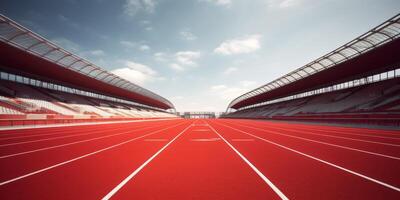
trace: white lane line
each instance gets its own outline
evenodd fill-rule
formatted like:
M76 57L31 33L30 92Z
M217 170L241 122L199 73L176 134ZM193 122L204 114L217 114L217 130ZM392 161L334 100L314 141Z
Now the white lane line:
M358 139L345 137L339 136L327 135L325 134L311 133L307 131L303 131L294 129L292 130L283 128L271 127L269 128L276 129L286 131L291 131L295 132L300 133L311 135L316 135L326 137L336 138L348 140L363 142L367 143L371 143L383 145L389 146L400 147L400 145L396 144L381 142L372 141L368 140Z
M192 139L189 141L198 142L208 142L217 141L221 139L222 138L200 138L196 139Z
M69 130L71 131L66 130L59 132L45 133L41 133L30 135L18 136L8 137L0 138L0 141L14 139L26 138L37 137L50 135L54 135L67 134L72 135L76 133L82 132L82 129L78 130ZM108 130L103 128L104 129L90 129L86 131L88 132L103 131ZM110 127L108 128L112 128L114 127Z
M182 131L177 135L169 142L159 150L152 156L139 167L134 171L120 183L114 188L105 196L101 199L103 200L107 200L109 199L117 192L129 181L137 174L149 163L156 157L173 142L187 130L191 127L193 126L191 125L189 125Z
M318 131L322 132L331 133L335 133L347 135L355 135L359 136L368 137L380 138L387 139L400 140L400 138L398 137L383 136L377 135L361 134L359 134L351 132L345 132L330 130L319 129ZM311 130L313 129L307 128L298 128L305 131Z
M29 173L12 179L5 181L0 183L0 186L5 185L9 183L14 182L21 179L26 178L33 175L41 173L60 166L79 160L99 153L125 144L142 138L147 136L152 135L157 133L168 129L173 128L180 125L184 123L185 122L183 122L176 125L159 130L151 132L142 136L136 137L120 143L101 149L84 155L65 161L48 167Z
M120 130L126 129L126 127L122 128L117 128L109 130L100 130L92 132L84 133L80 134L76 134L63 136L54 137L42 139L35 140L31 140L22 142L18 142L5 144L1 144L0 147L12 146L17 145L23 144L34 143L38 142L54 140L58 139L69 138L78 136L82 136L96 134L104 132L107 133L105 132Z
M254 139L231 139L231 141L242 142L247 142L254 141Z
M394 190L400 192L400 188L397 187L381 181L375 179L359 173L351 170L332 163L315 157L305 153L296 150L277 143L271 141L266 139L241 130L221 123L217 123L219 124L237 131L251 136L258 139L271 144L285 149L304 156L309 158L315 160L333 167L344 171L349 173L360 177L378 184Z
M8 158L31 153L58 148L72 145L87 142L102 139L106 138L120 135L125 134L132 133L130 132L140 131L153 128L154 127L142 127L142 128L124 132L119 133L115 134L98 137L84 140L77 141L75 142L67 143L59 145L50 146L50 147L41 148L33 150L27 151L11 154L0 156L0 159ZM163 126L159 126L157 127L161 127Z
M44 128L63 127L68 127L79 126L92 125L94 126L104 124L116 124L135 123L139 122L156 121L161 121L174 120L178 120L181 118L164 118L162 119L152 119L132 120L126 120L118 121L98 122L90 122L78 123L58 124L37 125L35 125L17 126L11 127L0 127L0 131L7 130L11 130L30 129L37 129L41 128L46 129Z
M369 134L365 134L355 133L351 131L353 130L342 130L345 132L332 130L323 129L319 129L318 131L330 133L336 133L350 135L355 135L359 136L372 137L389 139L400 140L400 137L395 137L379 135L373 133ZM306 131L310 130L314 130L310 127L303 127L305 126L298 128L297 126L296 128ZM389 133L384 133L382 134L387 134L397 136L399 136L399 134ZM263 126L268 126L267 124L259 123L257 123L258 125ZM365 131L365 129L361 129L363 128L359 129ZM243 124L242 122L241 124Z
M158 139L157 138L153 139L144 139L144 141L151 142L157 142L168 141L168 139L160 139L162 138Z
M291 135L277 132L273 131L266 130L253 127L249 126L241 125L238 124L237 126L247 127L252 129L261 131L266 132L272 134L285 136L307 141L335 147L350 150L360 152L372 155L377 156L388 158L396 160L400 160L400 158L398 157L388 155L379 153L373 152L368 151L350 147L334 144L320 141L296 136Z
M273 183L257 168L244 156L232 145L223 137L210 125L208 123L208 125L213 131L214 132L237 154L239 155L241 159L247 163L257 174L258 175L264 180L280 198L284 200L288 200L288 199Z

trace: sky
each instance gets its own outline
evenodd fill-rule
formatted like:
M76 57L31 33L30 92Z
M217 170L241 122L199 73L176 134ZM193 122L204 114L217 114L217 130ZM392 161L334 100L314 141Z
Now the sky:
M178 111L224 111L231 100L238 96L259 86L263 85L304 65L348 42L400 12L400 0L394 0L63 0L1 0L0 5L0 12L35 32L107 70L150 90L170 100Z

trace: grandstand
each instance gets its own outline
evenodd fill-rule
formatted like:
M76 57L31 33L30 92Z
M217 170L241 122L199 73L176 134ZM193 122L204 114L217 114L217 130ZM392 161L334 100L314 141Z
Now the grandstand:
M389 125L400 126L400 42L399 38L400 30L400 15L397 15L369 31L329 53L296 70L260 87L246 93L234 99L228 106L225 118L240 118L306 121L337 123L355 123L381 125Z
M173 104L161 96L121 78L70 52L40 36L1 14L0 19L0 74L0 125L15 125L71 122L123 120L176 117Z

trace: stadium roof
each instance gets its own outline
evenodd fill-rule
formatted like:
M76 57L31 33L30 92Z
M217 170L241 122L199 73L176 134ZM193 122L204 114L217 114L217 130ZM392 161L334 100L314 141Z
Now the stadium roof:
M174 108L173 104L166 99L150 91L109 72L90 62L85 59L78 56L49 41L46 39L22 26L10 19L0 14L0 41L7 44L9 46L15 47L23 51L20 55L25 57L22 59L29 57L26 53L32 54L35 56L50 62L53 65L42 65L43 68L48 67L55 68L57 64L65 69L59 72L62 77L70 75L82 75L86 77L91 78L93 82L99 81L113 87L109 90L102 88L100 84L96 90L105 93L109 93L126 99L151 106L165 109ZM75 83L71 83L72 79L68 79L70 84L73 84L82 86L83 82L76 81ZM112 93L112 88L118 90L123 90L123 91ZM29 66L19 66L23 69L27 69ZM2 44L2 48L6 48L8 47ZM65 68L70 72L66 74ZM12 51L7 49L7 53ZM15 52L13 57L17 57ZM2 51L2 58L4 55Z
M312 84L311 86L316 86L315 75L320 75L332 68L336 68L338 66L345 67L351 71L361 71L356 67L354 65L354 61L351 66L348 61L352 61L366 54L372 50L374 50L399 38L400 32L400 13L364 34L342 46L302 67L295 70L271 82L242 95L233 100L227 107L236 109L262 102L279 98L283 95L290 95L286 86L292 86L297 84L297 89L304 88L306 85L303 80L310 78L308 82ZM387 58L387 60L393 60L398 55L393 55L393 49L399 51L398 44L385 48L389 50L389 54L383 52L381 48L380 57L375 57L368 54L369 58L374 57L374 59ZM366 61L363 63L365 68L361 70L368 70ZM332 74L324 74L333 77ZM310 76L314 76L312 82ZM376 65L371 67L380 67L374 63ZM300 92L292 90L291 92ZM318 78L322 79L325 77L320 77ZM319 83L323 83L320 80Z

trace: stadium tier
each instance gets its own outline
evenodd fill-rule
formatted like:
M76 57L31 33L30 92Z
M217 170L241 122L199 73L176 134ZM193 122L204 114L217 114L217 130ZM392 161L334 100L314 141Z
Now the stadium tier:
M230 103L224 118L245 118L268 119L314 121L346 123L362 123L400 126L400 38L400 15L397 15L357 38L333 51L306 65L265 85L239 96Z
M174 106L166 99L146 89L136 85L113 74L47 40L4 16L0 14L0 125L14 125L38 123L46 123L67 122L123 120L130 119L165 118L178 117L169 111L174 111Z

